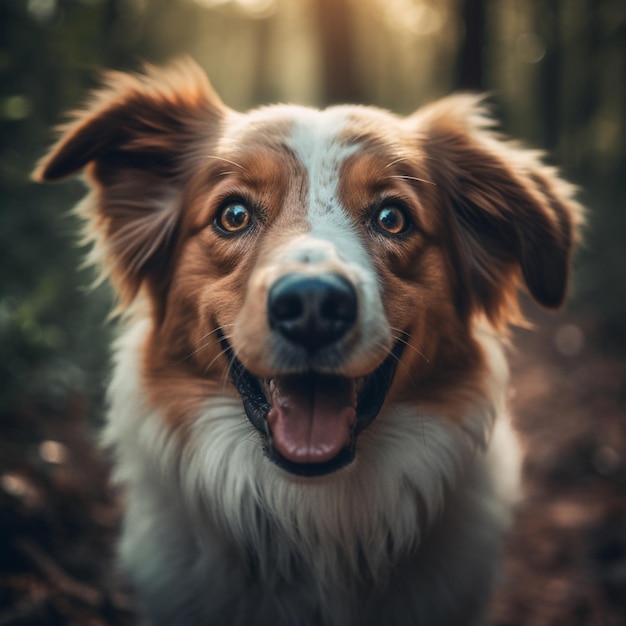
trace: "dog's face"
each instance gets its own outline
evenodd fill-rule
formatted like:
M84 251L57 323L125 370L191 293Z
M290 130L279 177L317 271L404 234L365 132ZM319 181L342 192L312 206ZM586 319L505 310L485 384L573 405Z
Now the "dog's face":
M355 458L357 435L375 419L384 403L405 402L445 405L448 420L460 419L474 396L481 393L482 353L472 334L476 317L483 317L500 330L514 312L517 288L522 282L539 303L553 308L563 301L574 228L580 217L569 188L531 155L494 139L475 98L450 98L403 119L369 107L337 107L322 111L286 106L271 107L240 115L224 107L198 70L188 65L138 78L114 73L88 110L80 114L39 170L40 179L57 179L86 166L94 192L88 211L102 260L126 307L142 293L154 324L144 353L144 377L152 403L161 409L171 429L183 431L209 396L238 392L251 424L261 433L269 459L293 474L318 475L335 471Z

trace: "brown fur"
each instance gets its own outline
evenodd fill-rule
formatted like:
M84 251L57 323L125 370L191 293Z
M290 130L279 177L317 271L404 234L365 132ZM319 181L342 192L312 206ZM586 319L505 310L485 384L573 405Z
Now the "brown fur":
M295 160L281 148L280 135L288 131L288 124L265 117L226 142L216 143L236 116L220 102L201 72L190 63L180 63L166 72L149 68L146 75L106 74L104 86L62 131L65 135L35 173L37 180L56 180L88 165L88 178L95 190L88 212L106 270L118 289L122 307L127 307L144 287L158 322L146 347L146 370L152 401L177 423L194 413L212 387L208 380L224 383L227 367L214 331L218 326L230 337L236 314L241 310L246 289L257 289L260 302L264 300L264 286L249 285L251 273L281 240L308 229L301 209L307 183ZM565 293L570 256L582 210L571 200L572 189L538 160L537 155L498 140L477 98L459 95L433 105L404 120L364 110L353 113L354 126L346 131L345 142L359 141L367 147L343 165L341 197L346 208L362 224L368 216L363 211L382 195L404 199L419 230L410 240L380 240L372 250L385 292L386 312L394 332L410 337L391 395L406 399L418 393L422 401L448 402L445 390L462 382L469 389L479 387L481 355L469 332L471 316L482 312L500 328L517 319L517 289L523 280L534 298L549 308L560 305ZM267 229L260 246L220 239L208 228L224 196L235 194L252 199L263 211ZM252 310L237 346L260 376L272 374L264 370L265 317Z
M405 344L386 403L416 408L411 421L433 414L437 426L465 427L481 404L498 403L504 388L504 375L487 363L489 346L505 338L507 325L519 321L518 290L524 287L540 305L555 309L564 301L572 252L583 216L570 187L533 152L504 141L493 130L486 109L475 96L455 96L435 103L404 119L371 108L345 107L340 145L357 147L340 165L338 206L328 210L348 213L350 226L340 236L355 236L370 261L357 266L341 259L338 242L328 243L330 251L319 264L280 253L313 228L306 208L310 182L306 167L286 145L293 123L286 109L269 107L242 116L225 107L196 65L184 61L165 71L149 68L143 75L106 74L104 86L62 131L63 136L34 174L38 180L57 180L85 168L92 191L82 208L95 249L94 257L119 292L121 312L150 326L141 346L140 390L134 390L174 435L182 473L194 423L209 398L225 404L239 417L228 361L219 337L227 339L242 365L258 378L280 377L267 310L269 289L285 272L331 272L356 285L358 271L376 272L376 316L369 328L381 331L370 344L358 324L345 341L348 357L333 374L357 379L373 372L388 358L394 342ZM215 218L233 198L244 201L251 211L253 227L232 237L220 232ZM399 204L413 226L410 232L391 237L374 228L373 215L385 202ZM404 586L403 567L428 588L426 560L439 568L439 556L428 546L418 556L410 555L391 576ZM338 551L315 531L301 537L336 566L344 548L355 562L372 546L364 545L351 554L351 539ZM278 522L255 501L250 512L236 508L251 537ZM346 539L351 532L344 520L361 518L361 503L341 505L327 516ZM277 469L275 506L290 502L277 496L298 487L298 478L284 479ZM376 459L377 421L358 440L371 459ZM262 566L274 568L275 538L269 531L262 548L269 551ZM285 543L279 547L286 563L303 557ZM421 541L426 528L406 529L411 543ZM383 589L388 571L382 567L380 581L371 573L376 593ZM390 542L388 510L377 512ZM333 476L328 476L315 487L333 490ZM412 461L413 450L386 442L387 450L403 449ZM298 577L284 581L286 600ZM302 487L302 502L319 492ZM418 509L427 506L419 492L414 494ZM489 572L495 559L487 554L483 564ZM453 538L462 542L472 522ZM346 484L365 486L351 473ZM471 598L467 606L482 605L484 598ZM379 469L386 470L393 460L385 456ZM488 584L486 579L476 587L481 597ZM437 472L429 488L439 493ZM144 559L130 556L139 571ZM500 340L482 338L483 328ZM491 487L474 485L485 497ZM468 546L467 554L478 554L480 547ZM242 543L230 547L244 552L248 547ZM481 427L491 428L490 412ZM365 529L377 521L366 516ZM346 472L362 470L356 462ZM497 394L486 387L500 384ZM336 567L337 581L345 564ZM381 419L395 419L390 410Z

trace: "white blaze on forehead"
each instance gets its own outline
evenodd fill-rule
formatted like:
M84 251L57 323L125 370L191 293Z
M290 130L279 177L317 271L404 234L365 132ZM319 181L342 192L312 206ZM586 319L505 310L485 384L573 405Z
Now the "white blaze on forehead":
M289 138L287 142L307 172L309 188L308 199L308 214L316 222L321 218L325 220L337 218L339 177L342 166L346 159L356 152L357 145L347 145L341 137L348 121L346 113L342 110L332 109L322 112L313 110L303 109L297 111Z
M300 262L313 263L337 259L353 281L360 295L361 350L365 353L391 344L390 330L383 310L378 279L372 260L359 233L359 226L341 203L339 195L341 176L345 161L359 150L359 144L346 142L345 133L349 121L349 109L336 108L320 112L308 109L294 109L291 132L286 142L305 170L307 179L306 215L311 228L307 234L293 240L288 247L287 255Z
M360 261L367 265L366 255L356 235L352 220L341 204L339 197L340 176L344 162L358 150L358 144L348 144L342 136L349 120L347 111L341 108L322 111L303 109L294 109L293 126L286 143L294 153L306 172L308 189L307 202L307 218L311 228L310 235L315 238L329 241L337 245L341 256L348 261Z

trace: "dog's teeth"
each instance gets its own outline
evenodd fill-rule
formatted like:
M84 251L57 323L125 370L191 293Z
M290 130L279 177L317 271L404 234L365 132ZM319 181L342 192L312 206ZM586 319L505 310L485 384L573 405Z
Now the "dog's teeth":
M276 386L274 379L270 379L269 382L269 387L270 393L274 393Z

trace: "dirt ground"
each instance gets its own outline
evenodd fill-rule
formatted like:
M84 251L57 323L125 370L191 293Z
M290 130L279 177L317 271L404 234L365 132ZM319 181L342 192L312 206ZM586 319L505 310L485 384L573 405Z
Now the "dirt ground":
M562 315L541 319L536 329L516 332L516 350L511 353L513 376L511 403L525 447L525 497L505 547L505 564L492 607L491 626L626 626L626 363L593 346L593 330L587 322ZM119 524L120 500L108 485L108 468L87 423L85 402L79 397L70 399L62 412L24 404L12 418L0 422L0 626L37 625L124 626L137 624L130 598L114 565L113 547Z

